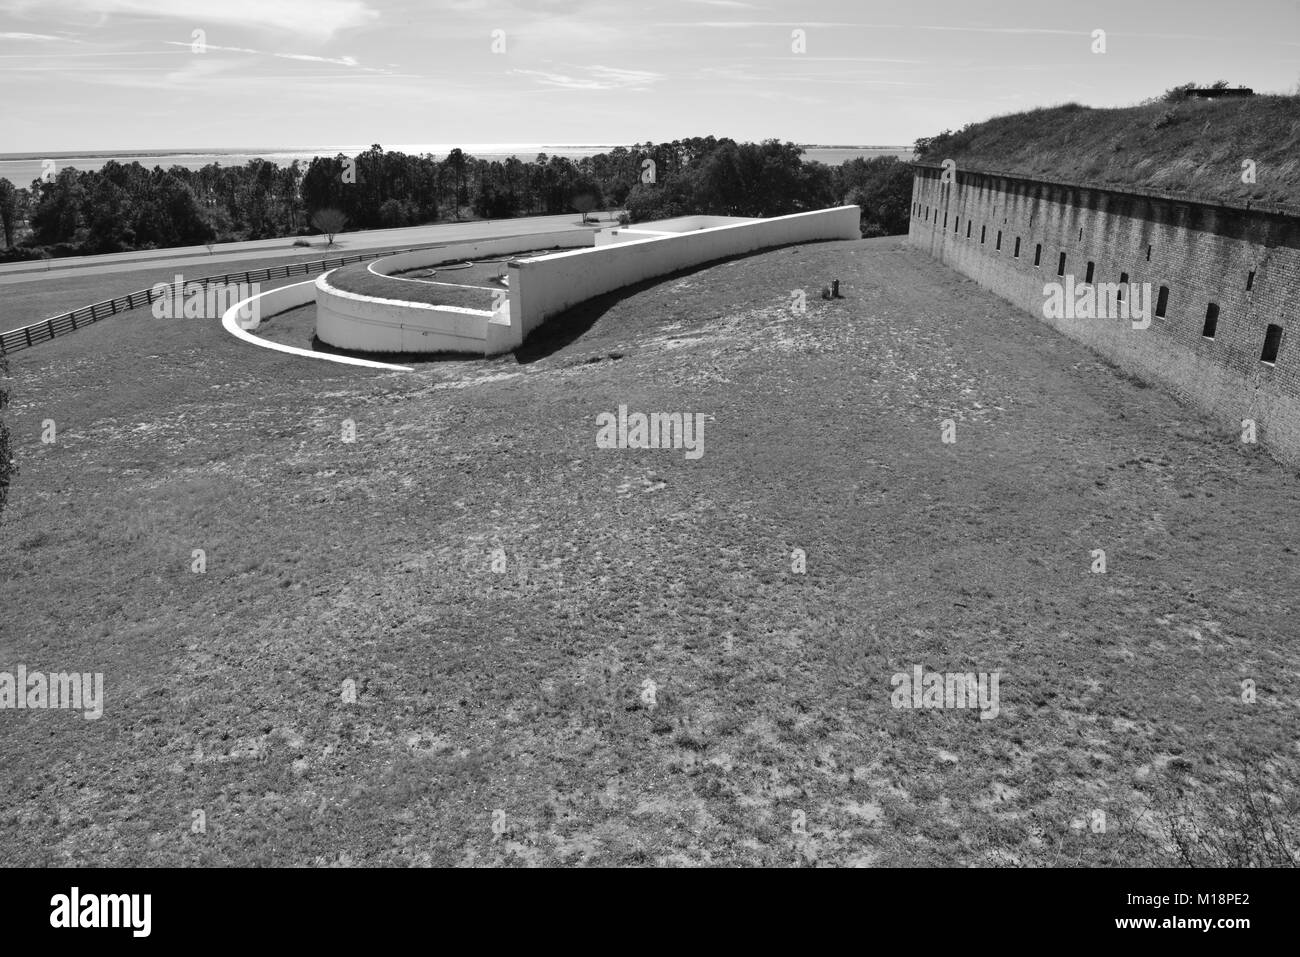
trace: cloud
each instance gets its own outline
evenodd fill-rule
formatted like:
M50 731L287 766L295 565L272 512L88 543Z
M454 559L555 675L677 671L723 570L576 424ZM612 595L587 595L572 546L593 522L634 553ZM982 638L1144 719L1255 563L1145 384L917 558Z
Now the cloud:
M229 52L301 61L328 63L350 67L359 67L359 62L352 56L331 57L303 54L282 53L258 50L250 48L224 46L205 44L205 51ZM178 41L163 41L170 45L186 47L191 47L191 43Z
M798 55L797 62L865 62L903 64L917 64L921 65L930 64L930 60L905 59L874 57L843 57ZM795 62L794 58L789 54L780 56L769 56L757 57L757 59L778 60L788 62Z
M518 69L510 71L515 74L531 77L539 84L575 90L601 91L610 90L645 90L662 78L662 74L646 71L623 69L595 65L588 67L577 67L587 75L583 77L540 70Z
M340 31L373 23L380 15L370 8L365 0L167 0L166 4L153 0L38 0L17 0L8 5L16 11L48 14L56 10L101 17L122 16L146 17L150 19L167 18L184 21L190 27L204 28L210 24L236 25L250 30L269 29L307 36L316 40L328 39Z
M0 32L0 39L13 40L54 41L59 41L63 39L59 37L50 35L20 32Z

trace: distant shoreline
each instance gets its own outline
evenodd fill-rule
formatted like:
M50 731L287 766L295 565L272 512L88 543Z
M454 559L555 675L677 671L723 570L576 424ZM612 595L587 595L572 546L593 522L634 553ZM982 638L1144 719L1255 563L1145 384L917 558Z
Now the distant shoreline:
M257 156L310 153L322 156L332 156L339 152L364 151L370 146L343 145L339 146L296 147L284 146L271 147L207 148L175 148L102 150L90 149L0 153L0 161L37 160L48 158L113 158L126 156L137 157L246 155ZM496 154L507 152L549 152L553 150L566 150L586 152L612 150L620 146L630 149L633 144L555 144L482 143L460 145L467 153L485 152ZM911 151L911 146L904 144L838 144L798 143L801 149L881 151ZM390 152L410 152L413 148L423 152L444 153L456 147L448 144L405 144L384 148Z

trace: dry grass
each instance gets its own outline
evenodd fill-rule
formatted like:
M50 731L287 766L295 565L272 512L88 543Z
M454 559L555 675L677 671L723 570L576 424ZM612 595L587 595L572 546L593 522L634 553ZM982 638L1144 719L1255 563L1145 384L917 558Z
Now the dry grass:
M1292 801L1298 754L1294 707L1297 477L1162 393L1119 378L1093 355L895 239L781 249L690 273L578 310L518 358L437 363L396 375L296 359L243 345L212 325L124 316L15 357L14 429L23 470L0 529L0 665L105 672L105 717L92 723L66 712L0 712L0 829L13 864L846 864L1107 865L1178 859L1179 842L1157 826L1165 794L1184 794L1184 814L1236 800L1230 769L1247 756L1268 778L1250 791ZM917 663L938 671L1001 671L1001 714L892 709L890 676ZM668 451L597 449L595 415L619 407L708 414L703 459ZM836 276L848 298L823 302L814 292ZM1106 548L1108 573L1090 574L1091 549ZM39 444L43 419L59 422L58 443ZM207 573L189 572L191 548L206 549ZM809 290L807 314L788 309L795 288ZM940 443L944 418L957 422L957 444ZM793 549L807 551L807 574L791 571ZM357 423L357 442L340 441L345 417ZM1242 702L1242 680L1256 681L1258 700ZM206 832L192 833L193 811L206 812Z
M1030 176L1121 187L1140 187L1195 194L1223 201L1267 201L1300 207L1300 96L1273 95L1234 100L1191 100L1114 109L1092 109L1073 105L1040 109L995 118L969 127L938 146L930 161L954 158L959 168L988 169ZM1250 159L1256 164L1256 183L1242 183L1243 161Z

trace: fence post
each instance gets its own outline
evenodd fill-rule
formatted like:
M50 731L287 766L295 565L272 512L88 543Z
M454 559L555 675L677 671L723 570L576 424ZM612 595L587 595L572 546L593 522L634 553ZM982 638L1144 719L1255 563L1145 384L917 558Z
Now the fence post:
M31 335L31 327L27 325L24 329L26 340L27 345L29 348L32 346Z

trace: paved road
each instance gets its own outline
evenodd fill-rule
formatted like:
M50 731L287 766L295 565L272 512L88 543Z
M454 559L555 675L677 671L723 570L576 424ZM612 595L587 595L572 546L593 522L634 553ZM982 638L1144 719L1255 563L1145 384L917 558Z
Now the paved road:
M369 250L415 246L582 228L575 213L550 216L439 224L394 229L361 231L337 235L335 245L326 249L322 237L310 237L313 243L311 248L293 246L294 237L221 244L215 246L211 254L202 246L67 258L36 263L26 262L0 266L0 284L34 281L64 277L126 272L175 266L193 266L198 258L211 264L256 258L260 259L291 258L317 253L321 259L348 255ZM612 220L601 219L601 228L614 224Z

